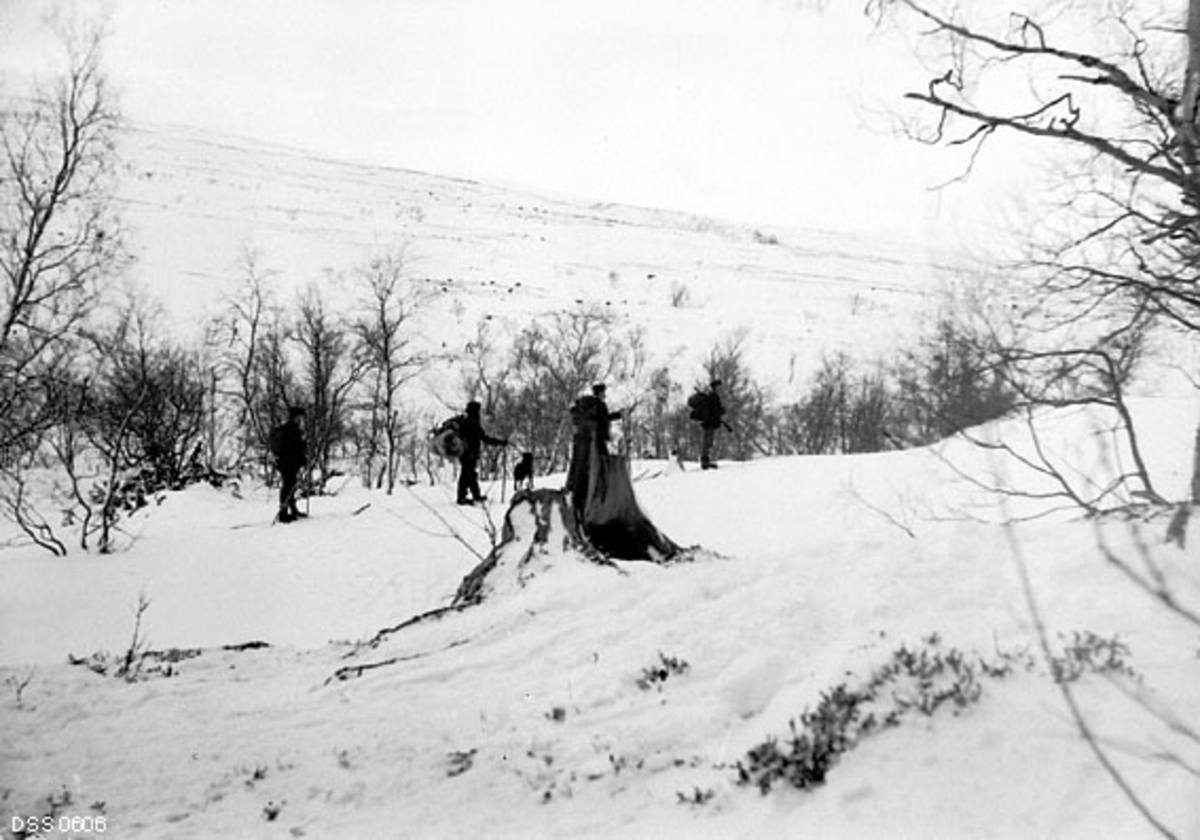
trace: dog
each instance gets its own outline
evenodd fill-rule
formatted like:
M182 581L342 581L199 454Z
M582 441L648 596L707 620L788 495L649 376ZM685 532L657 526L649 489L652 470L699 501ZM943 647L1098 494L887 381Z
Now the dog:
M523 452L519 462L514 468L513 473L514 489L533 489L534 469L534 462L533 453L529 452Z

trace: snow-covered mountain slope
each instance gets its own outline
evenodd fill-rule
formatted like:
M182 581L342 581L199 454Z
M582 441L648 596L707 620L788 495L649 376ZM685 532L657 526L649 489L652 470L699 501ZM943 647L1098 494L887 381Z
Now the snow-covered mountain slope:
M123 136L120 202L137 259L132 274L163 300L178 323L190 326L219 309L221 296L239 275L238 258L248 248L258 252L260 266L287 292L316 281L334 298L346 292L333 278L348 275L375 256L404 247L411 278L434 283L444 294L428 326L433 338L453 349L471 338L480 318L490 317L521 326L533 315L569 309L581 302L608 307L625 322L647 328L653 350L663 360L682 347L682 366L694 365L710 344L746 328L749 363L770 383L781 388L814 368L823 353L844 350L860 356L888 349L940 284L965 272L952 256L927 243L890 242L833 231L744 227L681 213L547 197L520 188L329 160L295 150L171 127L139 125ZM872 213L870 196L863 196L863 214Z

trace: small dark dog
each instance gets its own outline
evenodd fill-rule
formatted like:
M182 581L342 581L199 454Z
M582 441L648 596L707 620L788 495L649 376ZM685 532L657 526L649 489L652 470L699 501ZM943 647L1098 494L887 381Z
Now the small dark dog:
M524 452L519 463L515 466L513 471L514 489L533 489L534 469L534 462L533 453L529 452Z

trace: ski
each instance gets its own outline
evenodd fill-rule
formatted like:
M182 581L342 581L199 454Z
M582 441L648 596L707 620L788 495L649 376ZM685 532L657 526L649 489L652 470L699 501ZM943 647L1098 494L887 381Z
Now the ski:
M302 515L285 523L280 522L277 514L271 521L256 521L240 523L229 526L231 530L238 530L259 527L271 527L282 524L292 524L314 518L309 515ZM353 517L358 516L371 507L372 502L366 502L348 513L348 516ZM327 514L317 518L324 520L328 518L341 516L341 514Z

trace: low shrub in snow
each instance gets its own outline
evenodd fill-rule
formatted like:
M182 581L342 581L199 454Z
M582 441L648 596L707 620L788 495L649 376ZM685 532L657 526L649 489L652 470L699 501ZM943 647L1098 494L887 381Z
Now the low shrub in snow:
M1006 678L1018 668L1029 671L1038 667L1028 651L998 652L993 659L967 655L956 649L943 647L936 633L915 650L903 645L894 651L889 660L855 688L843 683L822 694L816 708L789 722L790 734L782 743L773 737L752 748L737 766L739 785L755 785L766 795L777 782L785 781L802 790L819 786L842 755L875 730L899 725L904 716L917 712L929 717L945 706L957 713L980 700L983 694L982 680ZM1137 674L1127 662L1128 648L1116 638L1106 638L1089 631L1075 632L1067 637L1061 654L1052 654L1046 664L1051 678L1061 683L1078 680L1084 673L1117 674L1137 679Z
M943 704L951 702L958 708L966 707L980 698L983 691L978 679L979 666L956 649L943 650L939 647L940 641L936 635L926 639L927 646L914 651L902 646L893 653L892 660L873 674L868 686L868 693L873 698L889 687L898 712L914 710L930 716Z
M738 784L755 784L764 795L779 781L785 781L800 789L807 789L823 783L829 770L841 754L849 749L868 731L877 724L873 715L864 716L861 708L875 698L863 691L848 689L844 683L822 695L815 711L805 711L798 720L790 720L791 735L782 747L775 738L770 738L748 751L745 763L738 761Z
M917 712L930 716L949 702L957 710L978 701L982 694L980 675L1005 673L1005 668L983 667L956 649L944 649L936 635L932 635L916 651L901 645L888 661L859 686L850 687L845 682L822 694L816 708L789 722L790 735L782 744L774 736L749 750L744 760L736 763L739 785L756 785L764 795L778 782L785 781L802 790L820 786L839 758L874 730L898 725L903 715Z
M689 663L677 657L669 657L659 651L659 662L649 667L643 668L642 676L637 679L636 684L640 689L645 690L655 687L661 691L663 685L671 675L683 676L691 669Z
M26 709L23 697L25 691L31 683L36 672L36 668L34 668L23 678L16 676L11 676L5 679L5 685L13 689L15 696L15 705L17 709Z
M97 651L86 657L78 657L68 653L68 663L85 667L100 675L117 677L128 682L136 682L158 677L174 677L176 663L200 656L202 651L198 649L171 648L166 650L142 650L131 648L121 655L115 655L105 651Z
M1111 638L1102 637L1090 631L1074 631L1068 639L1064 636L1065 643L1061 654L1052 656L1049 663L1052 676L1057 683L1074 682L1085 673L1118 674L1136 679L1137 675L1126 659L1129 653L1128 647L1115 636Z
M68 653L68 664L84 666L101 675L111 675L132 683L154 677L172 677L175 673L175 664L201 655L202 650L173 648L162 651L149 649L147 640L142 627L143 618L151 603L143 591L135 608L135 620L131 640L125 651L118 656L105 651L97 651L87 657L78 657Z
M696 786L691 793L677 792L677 799L679 804L684 804L694 806L703 806L715 797L715 791L710 788L702 789Z

